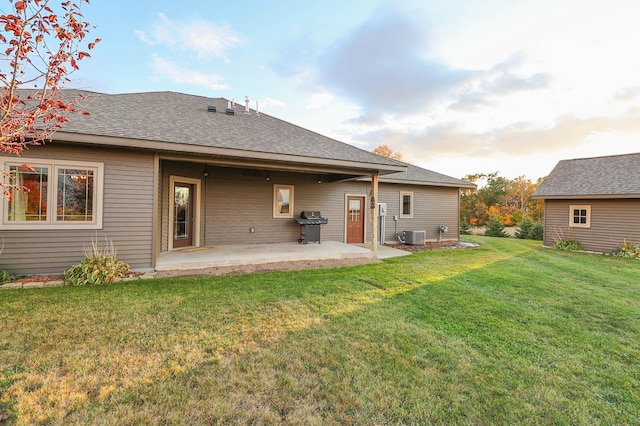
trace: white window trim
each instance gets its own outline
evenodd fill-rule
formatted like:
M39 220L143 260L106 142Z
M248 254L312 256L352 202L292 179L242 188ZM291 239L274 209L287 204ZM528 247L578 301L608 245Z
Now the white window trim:
M173 205L175 197L175 182L179 182L189 184L195 185L194 214L193 239L193 247L200 247L200 228L201 224L200 213L201 206L200 202L201 196L201 180L185 177L170 175L169 220L169 239L168 246L170 251L174 250L173 244L174 240L174 210Z
M273 187L273 197L272 201L273 207L273 218L294 218L294 185L274 184ZM279 189L288 189L290 192L289 209L289 213L285 214L279 213L277 210L277 194Z
M590 228L591 216L591 205L569 205L569 227L578 228ZM574 217L573 212L575 209L586 210L586 224L575 224L573 221Z
M6 230L53 230L76 229L102 229L103 225L104 172L104 163L77 161L55 160L49 160L34 158L23 158L18 161L10 159L0 160L0 169L6 171L12 166L19 166L25 163L33 167L48 168L48 176L49 188L47 196L47 221L8 221L8 201L5 196L0 205L1 229ZM90 222L71 221L67 222L55 220L56 212L58 169L61 168L89 169L94 171L94 211L94 220Z
M400 194L400 211L399 209L400 214L400 218L413 218L414 208L414 193L409 191L401 191ZM404 214L403 211L403 199L406 195L410 196L410 214Z

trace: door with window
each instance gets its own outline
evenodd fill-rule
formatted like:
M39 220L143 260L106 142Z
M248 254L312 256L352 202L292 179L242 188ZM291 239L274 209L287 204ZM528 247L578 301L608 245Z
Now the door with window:
M365 203L365 197L357 196L347 196L347 216L346 235L347 233L346 241L348 244L357 243L364 243L364 219L365 213L364 209Z
M194 221L195 217L194 207L195 185L181 182L174 182L173 189L173 248L189 247L194 245Z

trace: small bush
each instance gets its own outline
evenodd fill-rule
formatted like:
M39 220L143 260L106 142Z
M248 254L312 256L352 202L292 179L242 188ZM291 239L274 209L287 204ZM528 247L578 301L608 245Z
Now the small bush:
M621 246L609 253L613 256L624 258L635 259L640 259L640 245L625 241Z
M581 246L577 241L565 238L562 238L556 242L554 246L554 249L562 250L567 251L573 251L582 250Z
M533 221L527 216L525 216L521 221L519 225L519 229L515 232L515 237L519 239L529 239L531 231L534 225Z
M539 223L535 223L529 216L525 216L521 222L518 229L515 234L515 237L521 239L539 240L543 240L543 236L544 230L543 225Z
M6 283L11 281L16 277L8 271L6 270L0 270L0 284Z
M500 237L508 237L508 234L504 230L505 227L497 216L493 215L487 224L486 230L485 232L485 236Z
M470 223L466 220L462 220L460 223L460 234L465 235L470 235L471 233L471 228Z
M544 228L542 224L538 223L537 223L535 224L534 224L529 233L529 239L542 241L544 238Z
M117 259L113 243L105 238L106 244L102 249L96 242L92 240L92 244L90 248L85 247L85 252L86 258L79 263L65 270L64 277L66 283L79 286L86 285L97 285L111 283L115 282L117 278L125 277L131 272L128 264Z

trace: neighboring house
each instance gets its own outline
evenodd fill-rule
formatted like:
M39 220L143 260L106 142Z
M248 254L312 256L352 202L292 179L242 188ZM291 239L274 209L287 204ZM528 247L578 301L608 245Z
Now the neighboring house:
M0 268L20 274L59 273L84 257L83 248L93 238L113 240L119 258L138 270L152 270L160 253L181 248L245 243L296 242L301 232L295 220L302 210L319 210L330 222L322 227L322 239L351 243L372 242L372 231L380 222L371 215L370 204L388 203L386 239L395 242L395 230L425 230L427 240L458 240L459 188L475 187L473 184L373 154L237 104L232 106L233 114L225 110L231 105L227 100L169 92L114 94L68 91L87 96L80 107L91 115L76 115L54 136L55 142L25 150L22 157L0 155L0 169L16 173L18 183L31 189L28 193L16 193L13 199L5 198L0 205L0 236L5 242L0 258ZM440 235L439 224L448 223L448 233ZM27 162L35 171L20 169ZM378 200L372 200L378 190Z
M544 200L544 245L552 246L561 238L567 238L579 242L584 250L599 252L609 252L619 247L625 241L640 243L640 153L560 161L534 194L533 198Z

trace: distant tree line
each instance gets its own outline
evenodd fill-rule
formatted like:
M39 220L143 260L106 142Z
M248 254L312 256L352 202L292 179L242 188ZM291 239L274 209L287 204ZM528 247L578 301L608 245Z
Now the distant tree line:
M471 227L486 226L485 235L503 237L509 236L504 231L504 227L519 227L515 234L515 238L543 240L542 218L543 214L543 202L539 200L533 200L532 196L544 179L540 178L534 183L523 175L511 180L501 176L497 172L466 175L463 179L478 185L477 189L461 189L460 226L460 233L465 234L471 233ZM372 150L375 154L403 161L403 155L383 143Z
M544 178L540 178L534 183L523 175L511 180L501 176L496 172L467 175L462 179L478 184L478 189L461 189L461 233L468 232L470 227L477 226L486 226L486 235L497 236L505 236L504 227L520 227L515 237L530 239L542 239L542 231L543 201L531 199L533 194Z

